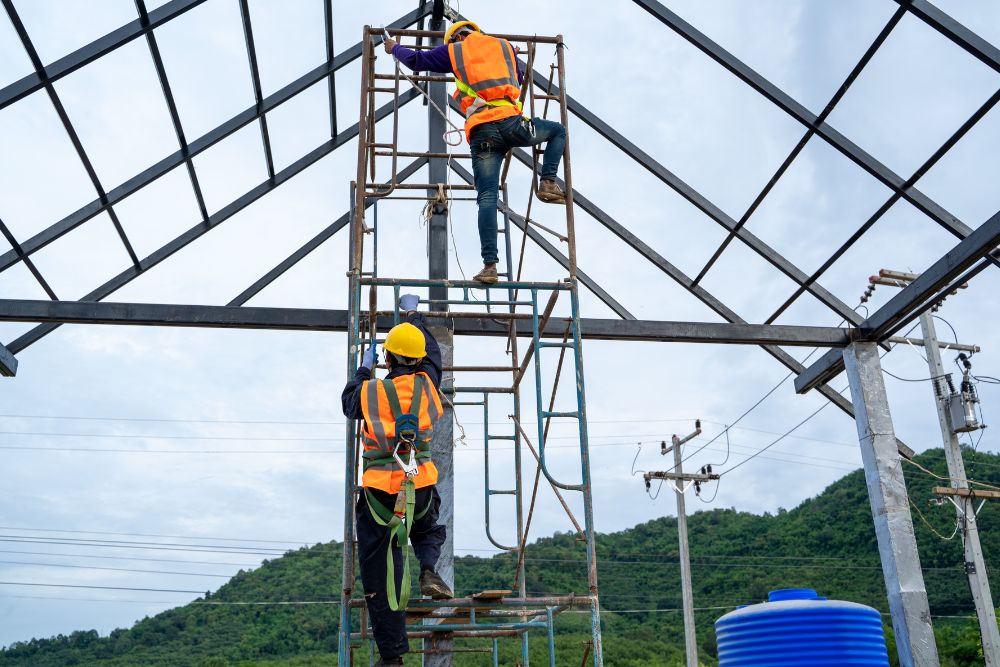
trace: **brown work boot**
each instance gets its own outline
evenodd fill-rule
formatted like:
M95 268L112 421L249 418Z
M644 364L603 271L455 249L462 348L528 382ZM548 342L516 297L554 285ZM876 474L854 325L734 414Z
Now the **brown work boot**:
M486 284L494 284L498 282L498 274L495 263L491 264L485 264L483 269L477 274L473 278L475 281Z
M537 196L542 202L557 204L565 204L565 194L556 182L552 180L545 179L540 181L537 191Z
M428 569L421 572L419 581L421 594L426 597L430 597L434 599L452 599L454 596L452 591L443 579L434 570Z

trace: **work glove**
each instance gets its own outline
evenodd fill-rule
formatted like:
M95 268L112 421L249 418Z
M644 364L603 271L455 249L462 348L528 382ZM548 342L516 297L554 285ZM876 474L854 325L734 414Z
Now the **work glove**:
M419 298L417 295L409 294L405 294L400 297L399 304L401 309L405 312L413 311L417 310L419 302Z
M372 345L363 354L361 366L371 371L377 363L377 345Z

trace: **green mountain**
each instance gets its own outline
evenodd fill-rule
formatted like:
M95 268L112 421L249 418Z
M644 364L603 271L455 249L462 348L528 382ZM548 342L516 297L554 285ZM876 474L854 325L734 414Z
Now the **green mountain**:
M290 552L249 572L240 572L212 595L100 637L94 630L17 643L0 652L0 666L128 665L222 667L330 665L336 658L338 613L337 604L233 604L249 602L338 601L341 545L328 543ZM888 611L863 473L859 469L793 509L758 515L724 508L698 512L688 518L699 642L703 664L715 665L714 620L736 605L763 601L770 589L807 586L830 598L855 601ZM598 537L598 548L606 664L618 667L683 664L676 521L666 517ZM905 467L917 536L943 665L982 665L969 591L963 569L960 537L945 541L955 528L952 506L930 506L931 488L946 483L911 465ZM529 593L586 592L583 546L571 534L558 534L532 543L526 550ZM507 553L490 558L462 557L455 562L459 594L511 586L516 560ZM559 665L579 665L588 636L588 616L565 613L558 621L557 651ZM982 542L993 575L1000 564L1000 537L995 510L986 504L979 518ZM966 451L969 477L1000 486L1000 456ZM937 476L947 474L942 449L922 453L916 461ZM518 642L501 639L501 664L514 665L521 653ZM489 665L488 654L462 653L455 659L455 665ZM545 664L544 635L533 639L532 663ZM367 665L365 650L358 655Z

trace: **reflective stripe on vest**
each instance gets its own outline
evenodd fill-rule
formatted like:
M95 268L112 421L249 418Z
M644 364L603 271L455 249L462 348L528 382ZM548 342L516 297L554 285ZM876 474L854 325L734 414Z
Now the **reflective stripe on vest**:
M449 44L449 52L458 90L453 94L466 118L466 133L468 137L473 127L484 122L490 122L521 114L520 87L517 76L516 59L513 49L507 41L476 32L470 35L464 41Z
M393 470L399 468L392 456L395 439L395 418L381 380L367 380L362 385L362 411L365 419L362 431L364 470ZM413 403L416 377L421 377L422 393L417 417L419 426L415 447L417 461L425 461L430 459L430 442L433 432L433 424L444 414L436 388L426 372L395 377L391 381L403 410L409 410Z

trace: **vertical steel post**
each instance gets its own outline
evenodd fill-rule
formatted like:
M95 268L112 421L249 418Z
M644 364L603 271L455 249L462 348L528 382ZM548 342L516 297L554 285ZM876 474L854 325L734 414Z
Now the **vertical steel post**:
M349 380L356 370L360 339L360 279L362 268L366 183L365 162L369 96L365 93L370 86L372 61L374 57L367 24L363 34L360 82L361 86L356 181L351 187L353 213L351 223L349 243L350 257L348 312L348 348L347 369ZM354 420L347 420L345 432L344 530L342 586L338 656L338 667L348 667L352 664L350 643L351 625L350 601L355 579L354 566L354 503L357 464L354 456L356 444L356 429Z
M696 635L693 607L693 597L686 516L685 495L684 481L679 477L674 480L675 485L677 508L677 518L682 595L683 617L685 633L685 641L686 663L687 667L698 667ZM682 444L679 438L674 434L673 441L674 474L683 475L681 450Z
M964 563L979 623L986 667L998 667L1000 663L1000 631L998 627L984 558L979 538L973 499L955 496L956 509L964 544ZM948 395L943 376L945 372L940 353L933 316L929 311L925 311L920 317L924 345L935 394L935 402L949 474L952 488L968 488L967 477L958 436L953 432L948 410L941 398Z
M928 601L915 539L905 483L883 380L877 344L873 342L856 342L844 349L843 356L849 382L874 523L900 663L909 667L937 667L939 663L930 616Z
M439 523L447 527L447 536L436 570L454 591L454 471L453 466L454 410L445 404L444 414L435 427L431 445L432 459L439 471L438 490L441 496ZM448 279L448 204L434 204L428 224L428 278L433 279ZM441 154L449 151L444 138L446 123L433 105L428 105L428 152ZM441 346L444 367L453 366L454 329L437 325L430 330ZM447 158L431 157L429 161L429 185L447 184ZM448 109L448 97L445 82L429 81L428 94L440 109ZM422 664L428 667L452 667L452 656L450 652L423 654ZM429 27L433 31L444 31L444 0L435 0ZM429 299L445 301L449 298L447 287L429 287ZM435 649L448 651L453 643L443 635L434 642ZM454 388L453 373L448 371L442 374L442 389ZM448 310L448 304L438 303L433 306L438 310ZM442 38L436 37L429 40L432 46L442 43ZM437 197L436 189L427 192L429 198ZM430 648L430 641L425 639L424 648Z

